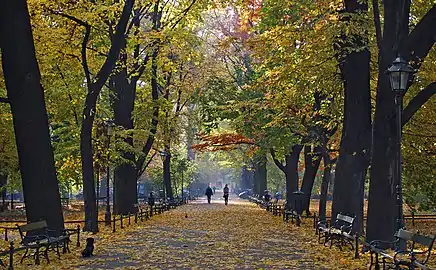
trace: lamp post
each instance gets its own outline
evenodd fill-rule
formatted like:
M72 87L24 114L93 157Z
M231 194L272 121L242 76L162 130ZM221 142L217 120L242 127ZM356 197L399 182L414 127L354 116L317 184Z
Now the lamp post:
M186 169L185 166L186 168L186 163L184 159L181 162L181 189L182 193L181 196L183 203L184 201L184 192L183 188L184 180L184 170Z
M397 127L397 137L396 154L397 152L396 161L396 186L398 214L397 221L397 229L400 229L404 227L403 209L402 186L402 173L401 150L402 128L402 109L403 97L408 87L409 77L414 71L412 67L399 55L393 62L391 66L386 70L390 80L391 88L395 94L396 115Z
M105 225L110 227L111 223L110 200L110 187L109 189L110 181L110 166L109 162L110 158L110 139L113 134L113 128L115 125L113 121L111 120L107 120L104 122L105 124L108 139L108 143L107 148L108 149L107 156L107 171L106 192L106 202L105 221Z
M163 200L166 201L166 195L165 178L165 173L163 168L163 196ZM163 165L164 166L165 166L164 164L166 159L167 153L164 151L160 151L160 155Z

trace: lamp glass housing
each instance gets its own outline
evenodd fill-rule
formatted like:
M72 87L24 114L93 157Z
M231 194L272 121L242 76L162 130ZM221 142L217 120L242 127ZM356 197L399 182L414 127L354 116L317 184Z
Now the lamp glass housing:
M401 93L406 91L408 86L408 83L410 75L414 72L412 67L402 58L399 55L394 61L387 71L390 80L391 88L394 92L399 92Z

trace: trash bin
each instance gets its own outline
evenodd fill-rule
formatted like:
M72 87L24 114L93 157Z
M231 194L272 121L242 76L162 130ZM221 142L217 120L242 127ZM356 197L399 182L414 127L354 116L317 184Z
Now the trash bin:
M297 213L297 214L301 216L303 209L303 201L304 193L301 191L295 191L297 192L293 192L293 203L292 207Z

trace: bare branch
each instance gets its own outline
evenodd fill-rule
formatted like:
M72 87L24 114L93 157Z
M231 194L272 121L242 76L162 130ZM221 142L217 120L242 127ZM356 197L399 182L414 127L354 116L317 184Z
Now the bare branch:
M409 102L407 106L403 111L403 118L402 125L404 126L421 107L434 95L436 94L436 82L433 82L426 87L422 90Z
M197 0L193 0L189 6L180 14L178 20L169 28L172 30L176 29L175 28L182 20L194 5L195 4Z
M56 11L52 10L51 11L52 13L71 20L82 26L88 26L90 25L86 22L78 18L71 15Z

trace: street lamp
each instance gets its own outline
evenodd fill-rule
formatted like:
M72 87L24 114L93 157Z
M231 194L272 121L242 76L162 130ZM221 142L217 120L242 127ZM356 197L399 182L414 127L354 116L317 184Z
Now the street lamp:
M166 201L166 195L165 178L165 172L163 169L162 173L163 171L163 200ZM163 151L160 151L160 155L163 165L166 159L167 154L168 156L167 152ZM164 164L163 166L165 166Z
M104 123L106 129L106 133L108 138L108 142L107 149L108 149L107 156L107 167L106 196L106 202L105 221L105 225L110 227L111 223L110 200L110 191L109 187L110 181L110 166L109 162L110 158L110 139L113 134L113 129L115 125L113 121L111 120L106 120Z
M396 175L397 177L396 182L397 204L398 210L397 225L397 229L400 229L404 227L403 212L402 183L402 174L401 151L402 125L402 109L403 97L408 87L410 76L414 71L412 67L399 55L394 61L387 71L390 80L391 88L395 94L396 115L397 125L397 146L396 153L397 151L396 164Z
M184 201L184 192L183 188L184 176L184 171L186 168L186 161L183 159L181 162L181 188L182 192L181 196L183 203Z

